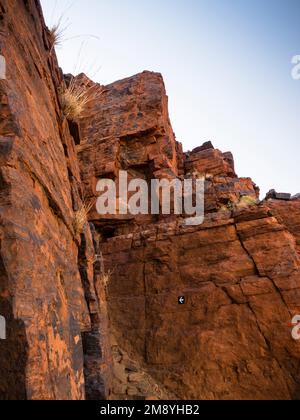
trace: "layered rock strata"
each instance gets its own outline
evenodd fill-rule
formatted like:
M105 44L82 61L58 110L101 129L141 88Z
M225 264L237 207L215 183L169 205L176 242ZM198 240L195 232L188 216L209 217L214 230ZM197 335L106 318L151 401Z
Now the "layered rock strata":
M259 190L249 178L237 178L232 153L222 153L209 142L189 153L183 153L181 145L175 139L168 115L167 98L162 78L159 74L145 72L138 75L106 86L100 100L90 106L89 113L79 121L80 143L77 147L82 177L88 196L97 199L96 184L98 179L107 178L117 179L119 170L126 170L131 176L146 179L205 177L205 223L197 227L186 227L182 218L173 216L131 216L103 217L92 211L90 217L101 237L100 247L105 257L105 263L112 276L108 289L108 303L112 326L118 343L159 383L179 398L196 399L228 399L269 398L290 399L299 397L299 342L292 340L292 317L299 312L300 262L298 249L299 235L299 201L270 200L259 203ZM186 297L186 305L178 305L178 296Z

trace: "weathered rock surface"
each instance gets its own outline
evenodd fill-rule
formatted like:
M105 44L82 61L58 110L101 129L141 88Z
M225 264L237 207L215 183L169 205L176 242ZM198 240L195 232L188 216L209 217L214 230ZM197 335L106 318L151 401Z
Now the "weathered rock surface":
M295 237L297 246L300 246L300 200L293 200L288 202L275 200L269 200L267 204L270 209L279 222L286 226L290 233Z
M91 102L80 120L69 124L63 116L58 102L58 90L63 81L37 1L0 0L0 52L7 60L7 80L0 80L0 314L6 317L8 338L0 343L0 399L99 399L103 398L146 399L176 398L189 399L300 399L299 373L300 342L292 339L292 317L300 312L300 200L271 194L266 201L258 203L259 190L250 178L240 178L236 175L232 153L218 151L210 141L190 152L183 153L181 144L176 141L168 114L168 100L161 75L148 71L102 88L80 74L81 81L102 92L100 99ZM82 198L92 202L97 196L96 185L99 178L117 179L119 170L127 170L130 178L205 178L205 221L201 226L187 227L182 216L101 216L93 209L89 216L90 222L80 237L74 230L74 214L82 205ZM186 305L178 305L178 296L185 296Z
M272 199L277 200L283 200L287 201L291 200L292 196L290 193L278 193L273 189L269 191L266 196L266 200Z
M196 399L291 399L300 397L299 378L300 346L291 336L293 314L299 313L300 281L300 260L298 250L300 216L297 201L269 201L258 205L259 190L251 180L238 178L235 172L232 154L219 151L209 142L191 152L183 154L181 145L176 142L170 124L167 109L167 99L161 75L145 72L130 78L106 86L101 100L91 105L92 111L80 121L81 143L77 146L82 176L90 197L97 197L95 189L97 179L105 177L116 179L119 170L123 169L144 179L167 177L206 177L206 218L203 225L192 228L184 227L181 218L173 218L117 217L108 221L93 212L91 219L103 238L100 246L105 257L106 266L113 273L108 289L108 301L111 320L117 342L157 383L179 398ZM178 296L186 296L186 305L178 305ZM120 374L117 389L125 391L127 384L124 379L120 388Z
M125 236L111 239L102 247L106 257L114 271L109 290L109 304L113 325L118 333L118 341L126 344L127 351L141 359L150 373L180 398L220 399L235 398L295 398L299 397L298 378L299 344L291 339L291 320L293 315L299 312L300 261L297 253L293 236L274 218L266 216L265 218L237 222L234 218L208 222L193 232L176 226L161 225L153 226L151 231L135 234L132 239ZM186 306L178 306L178 296L185 296L187 300Z
M139 178L147 180L164 178L168 179L205 176L206 180L206 197L205 206L207 212L213 212L221 209L226 210L226 206L236 203L244 196L252 197L255 201L258 197L259 190L253 183L250 178L238 178L235 173L232 153L224 153L214 148L211 142L207 143L191 152L183 153L181 144L176 141L170 122L168 111L168 101L163 80L160 74L149 72L144 72L130 78L116 82L103 88L99 87L103 93L100 100L91 102L85 116L81 118L79 123L80 143L77 147L82 179L87 197L91 200L97 196L96 189L97 181L101 178L110 178L118 181L118 175L120 170L128 171L129 180ZM106 230L109 221L119 228L121 222L126 222L125 231L131 231L135 225L146 225L157 220L157 216L151 217L140 216L133 218L129 216L99 216L95 209L91 216L91 220L98 225L105 223ZM91 81L86 78L82 80L89 86L93 86Z
M94 319L99 313L99 302L95 293L93 268L94 256L92 237L88 227L80 240L73 228L74 212L81 206L80 191L80 176L74 141L69 132L68 123L61 113L57 96L57 90L62 81L54 53L51 49L40 6L38 1L0 0L0 52L7 60L7 80L0 80L0 267L0 313L7 321L7 341L0 341L0 399L84 399L87 394L94 394L88 385L91 377L83 365L87 363L88 351L84 356L82 338L89 344L91 334L100 335L100 323ZM98 375L101 375L102 356L98 344ZM105 387L98 385L98 397Z

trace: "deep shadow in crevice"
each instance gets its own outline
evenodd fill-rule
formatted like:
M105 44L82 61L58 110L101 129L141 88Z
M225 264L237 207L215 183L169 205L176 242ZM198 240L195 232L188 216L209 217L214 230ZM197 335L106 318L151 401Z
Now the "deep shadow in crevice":
M101 232L102 241L105 242L107 242L107 240L115 237L116 235L116 226L105 226L107 227L103 227L100 232Z
M4 317L6 321L6 340L0 340L0 400L27 400L26 387L26 369L28 353L28 346L25 327L23 321L15 319L13 315L12 303L12 299L8 292L9 280L1 253L0 256L0 315Z
M86 399L94 401L105 400L108 392L106 383L101 370L103 359L100 326L100 314L96 294L93 293L92 286L89 281L88 274L87 259L86 255L87 243L85 234L81 234L81 244L78 251L78 265L86 302L89 310L89 314L91 322L91 330L82 332L82 338L84 358L84 369L85 385Z
M74 139L75 145L80 145L81 141L80 129L78 124L77 122L69 121L68 122L70 133Z

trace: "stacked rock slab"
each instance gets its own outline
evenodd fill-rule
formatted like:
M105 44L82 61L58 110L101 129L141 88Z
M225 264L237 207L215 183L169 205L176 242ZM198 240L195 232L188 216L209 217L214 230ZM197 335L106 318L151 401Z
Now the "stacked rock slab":
M167 177L206 177L206 221L198 227L186 227L181 217L125 217L105 218L94 212L90 216L102 239L100 247L105 257L106 268L113 273L108 289L108 305L114 336L120 346L162 387L178 398L195 399L294 399L300 397L299 378L300 343L292 340L292 317L300 311L300 260L296 245L299 241L299 211L297 202L281 202L275 206L270 202L258 203L259 190L249 178L237 178L231 153L223 153L215 149L209 142L189 153L182 153L182 146L176 142L168 117L167 98L162 78L159 74L146 72L106 86L100 100L90 106L89 112L80 122L81 143L77 147L83 181L89 197L97 198L96 183L99 178L116 178L120 169L145 179ZM178 305L178 296L186 297L186 305Z
M60 110L57 93L62 80L54 52L50 45L40 6L38 1L0 0L0 53L6 60L6 80L0 80L0 287L0 315L5 317L7 326L7 340L0 340L0 399L82 399L106 394L101 373L105 368L99 345L96 354L91 349L91 338L101 336L99 302L94 285L94 248L91 233L87 226L81 237L74 232L73 223L75 212L81 207L80 190L80 175L74 140L70 134L68 124ZM92 359L96 368L98 384L97 389L92 385L95 375L89 368Z

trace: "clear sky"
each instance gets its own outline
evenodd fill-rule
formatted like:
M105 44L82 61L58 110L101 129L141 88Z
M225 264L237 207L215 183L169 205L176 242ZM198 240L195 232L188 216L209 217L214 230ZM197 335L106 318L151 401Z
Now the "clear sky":
M171 120L178 140L182 142L185 150L190 150L210 139L219 150L233 152L239 176L250 176L261 188L263 194L273 187L281 192L299 193L300 187L300 80L296 81L291 76L293 56L300 55L300 0L74 0L42 0L46 21L50 25L55 24L63 13L62 26L66 28L63 45L57 49L60 64L65 72L85 72L96 81L105 84L133 75L144 70L156 71L163 74L169 98ZM100 38L81 37L89 34Z

